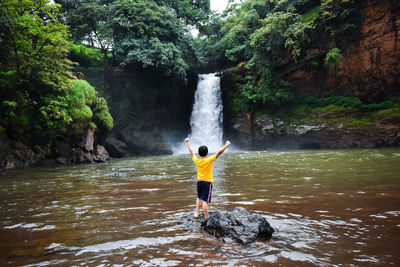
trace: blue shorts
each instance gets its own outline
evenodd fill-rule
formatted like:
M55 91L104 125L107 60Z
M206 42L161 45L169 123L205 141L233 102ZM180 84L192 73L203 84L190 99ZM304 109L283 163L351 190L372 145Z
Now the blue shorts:
M197 198L207 202L207 203L211 202L212 184L212 183L204 181L197 181Z

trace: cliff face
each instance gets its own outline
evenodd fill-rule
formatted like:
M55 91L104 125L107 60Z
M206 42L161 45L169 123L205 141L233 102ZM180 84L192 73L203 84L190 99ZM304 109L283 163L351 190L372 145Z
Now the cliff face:
M362 23L361 28L362 36L361 40L340 51L342 55L335 69L328 69L324 64L324 58L328 50L320 48L316 45L307 51L305 56L296 63L288 59L282 59L281 64L275 69L282 78L290 82L298 93L309 94L319 97L325 97L333 95L341 95L358 96L364 103L379 102L392 96L400 96L400 2L393 0L369 0L363 2L363 8L361 12ZM327 112L312 114L302 122L294 123L278 115L237 115L229 106L229 93L224 94L224 130L225 136L244 149L277 149L364 148L400 146L400 122L398 117L381 116L348 110L341 113L333 113ZM222 87L226 93L235 86L230 76L226 75L222 80ZM362 122L365 116L373 118L367 123Z
M80 135L73 136L71 139L64 138L60 138L51 143L41 147L37 145L25 144L20 140L13 140L2 134L0 134L0 170L5 169L9 169L23 167L27 167L35 165L43 165L66 164L82 163L105 162L110 160L110 156L102 144L101 138L90 128Z
M316 61L323 62L326 52L321 49L309 49L305 57L297 63L291 62L280 66L276 69L284 79L292 83L297 90L302 93L308 93L318 97L330 95L356 95L366 102L379 101L388 96L400 95L400 83L399 79L400 67L400 2L393 0L370 0L364 2L361 16L362 20L361 31L363 38L358 42L342 50L342 55L335 69L330 70L323 66L314 64Z
M266 115L263 115L253 119L249 116L241 116L232 118L225 124L226 128L225 135L237 146L244 149L327 149L358 148L393 147L400 147L400 125L398 121L392 121L385 118L378 121L372 126L366 126L346 127L345 123L336 123L332 124L325 120L316 120L311 123L305 124L289 124L280 118Z

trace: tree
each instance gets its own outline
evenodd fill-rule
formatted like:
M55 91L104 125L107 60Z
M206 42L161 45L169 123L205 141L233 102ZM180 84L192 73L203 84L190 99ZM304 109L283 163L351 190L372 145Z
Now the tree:
M70 73L73 64L68 58L70 45L67 41L68 33L66 25L61 22L63 17L59 10L59 5L46 0L12 0L0 3L0 28L9 30L7 35L1 35L0 54L5 55L0 71L0 92L1 96L0 109L0 129L6 127L8 134L17 134L25 139L46 136L45 140L50 141L60 136L66 137L70 134L71 127L79 122L84 122L78 127L80 131L89 124L93 115L91 108L97 100L96 92L86 81L76 82ZM96 108L103 113L103 118L109 119L104 112L104 104L102 109ZM105 128L110 128L109 122Z
M111 66L116 62L126 69L133 66L139 66L143 68L152 68L160 70L167 76L176 76L182 80L186 79L186 72L190 65L199 65L199 59L194 47L194 42L184 22L194 25L199 25L208 17L209 7L209 0L203 0L192 1L186 0L174 1L146 0L91 0L87 1L75 0L55 0L64 5L63 9L66 15L66 21L70 25L73 38L76 42L85 42L100 48L105 63L104 74L108 76L111 72ZM107 78L104 76L104 86L107 89Z
M255 48L257 57L269 61L269 63L273 65L278 63L281 58L285 56L285 48L289 49L294 60L296 60L300 55L302 46L304 46L309 40L307 32L310 28L310 26L300 20L300 16L298 14L289 12L276 12L268 15L262 22L262 26L251 35L251 45Z
M59 5L52 4L45 0L28 0L22 1L14 0L0 2L1 28L7 29L8 33L2 36L0 48L1 54L5 55L1 65L0 86L0 93L3 100L0 107L1 118L0 122L10 132L21 135L25 133L26 138L34 132L41 132L46 126L50 126L40 112L40 108L44 106L51 106L55 107L58 96L62 96L68 88L69 71L73 64L67 57L69 49L69 45L67 41L67 26L61 22L62 17L58 9ZM67 116L61 119L65 122L69 120L66 113L60 113L56 116Z
M210 0L156 0L155 2L160 6L167 6L175 10L177 17L184 20L186 24L191 25L196 27L200 27L206 23L208 19L210 12Z
M39 80L48 86L55 89L65 86L65 79L69 76L67 72L72 68L72 62L66 58L69 51L69 46L67 40L67 26L61 22L62 17L58 9L59 5L54 4L50 4L48 0L40 0L36 1L30 0L20 1L16 0L2 1L0 5L1 19L1 24L9 30L9 34L2 41L10 47L2 46L1 50L9 56L6 59L6 64L1 65L3 71L15 71L18 85L24 84L25 89L29 89L29 83L33 80Z
M194 50L191 36L187 33L187 29L172 10L164 6L158 6L154 1L116 0L112 7L115 50L115 54L121 65L126 68L130 66L138 64L144 68L153 68L161 70L166 76L176 76L182 80L186 80L186 71L189 67L188 63L193 60Z
M349 44L361 38L361 33L360 29L361 23L361 1L357 0L323 0L321 5L322 7L322 11L321 15L320 22L325 29L325 31L329 33L335 46L341 49L345 49Z
M111 7L114 1L108 0L90 0L86 1L76 0L55 0L63 6L61 10L65 13L67 25L70 25L72 38L76 43L84 42L91 45L93 47L98 47L103 58L104 70L102 80L103 90L108 90L110 75L113 64L113 57L108 54L114 50Z

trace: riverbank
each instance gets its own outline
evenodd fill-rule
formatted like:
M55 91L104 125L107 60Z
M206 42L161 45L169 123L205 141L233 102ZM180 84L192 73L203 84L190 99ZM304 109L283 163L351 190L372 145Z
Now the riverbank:
M59 165L83 163L104 162L111 160L109 154L102 144L101 137L96 135L94 130L89 128L81 136L74 136L69 139L65 138L61 138L49 143L45 140L34 145L29 145L29 143L24 143L22 139L15 140L8 137L4 134L0 132L0 170L29 167L39 165L49 166L54 165Z
M273 149L332 149L398 147L400 146L400 115L393 110L382 110L374 112L360 114L356 109L348 107L346 108L333 106L315 109L310 113L301 117L301 113L294 116L276 115L258 113L254 115L250 114L229 115L225 116L224 125L224 131L225 137L233 142L239 147L246 149L264 150Z

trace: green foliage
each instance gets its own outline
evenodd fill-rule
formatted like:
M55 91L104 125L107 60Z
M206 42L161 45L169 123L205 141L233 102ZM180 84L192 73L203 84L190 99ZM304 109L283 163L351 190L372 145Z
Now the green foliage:
M1 40L2 44L0 49L8 49L2 52L8 55L6 62L3 62L1 71L15 71L16 75L17 83L26 84L27 82L38 81L48 87L58 90L66 87L65 80L68 76L67 71L71 68L72 62L67 59L67 55L69 48L67 41L67 26L63 24L60 20L61 15L58 10L58 5L50 3L46 0L37 1L29 0L24 1L12 0L0 2L0 14L2 18L1 23L10 30L10 34L6 36ZM25 86L25 89L30 93L29 87ZM10 49L5 47L10 45Z
M113 128L113 119L110 113L109 112L106 100L102 97L96 98L94 105L95 118L105 127L110 130Z
M338 47L343 49L351 43L359 39L361 36L360 28L361 24L361 0L323 0L321 6L322 7L320 23L323 28L329 33L333 40L333 43Z
M96 124L92 122L90 122L89 125L90 128L95 131L97 128Z
M320 6L320 0L294 0L296 1L290 0L280 0L276 1L272 1L270 2L275 2L275 6L274 7L273 12L283 11L284 12L295 12L301 14L302 14L306 11L311 9L316 6Z
M61 4L61 9L66 16L66 23L70 26L72 38L75 42L84 42L88 43L93 47L100 47L100 52L104 55L103 59L107 60L107 52L113 48L113 32L111 20L112 15L110 7L114 1L110 0L89 0L85 1L75 0L56 0L57 3Z
M290 84L284 81L277 76L268 65L265 65L255 60L252 60L247 64L242 63L228 73L233 77L233 81L238 91L236 94L231 94L234 100L233 110L245 112L253 112L266 106L271 109L275 109L293 100L293 95Z
M319 4L311 9L306 13L301 16L302 21L306 23L313 23L314 21L319 15L322 7Z
M164 6L160 6L152 1L119 0L114 2L112 9L113 16L112 20L113 24L115 48L115 54L123 67L139 65L145 68L149 67L161 70L165 75L169 76L173 75L185 81L189 62L194 62L198 59L192 57L195 55L191 37L186 33L186 29L184 25L178 18L175 12Z
M325 59L325 63L328 67L328 68L332 69L336 67L341 56L341 52L340 49L336 48L333 48L327 52Z
M71 26L73 41L89 43L92 47L99 47L98 51L102 54L104 70L102 88L106 87L106 77L110 72L115 61L126 70L141 68L162 72L167 76L176 76L182 81L186 81L186 73L190 66L196 67L202 63L202 54L200 50L196 50L194 40L188 32L188 27L184 23L198 26L206 21L209 11L209 0L190 1L186 0L175 1L145 0L94 0L84 1L76 0L56 0L63 5L63 10L66 14L67 23ZM73 58L81 62L83 66L92 67L97 67L96 55L91 53L87 54L81 46L79 50L73 46Z
M345 122L344 127L347 128L359 128L370 127L374 127L375 125L375 123L369 118L365 117L360 119L352 118L349 120Z
M164 5L169 7L175 10L179 19L183 19L186 23L186 24L198 27L200 27L207 22L208 16L210 12L210 0L198 0L194 1L190 0L156 0L155 2L160 6Z
M85 105L90 106L93 102L96 96L96 92L94 88L87 81L83 80L76 79L71 81L72 85L72 87L69 92L69 96L70 106L75 107L81 107Z
M225 56L233 62L238 62L248 60L252 57L253 53L253 49L250 45L250 36L252 33L260 23L258 13L253 9L241 9L236 16L233 16L227 19L225 23L225 33L221 41L225 50Z
M323 98L317 98L310 95L300 95L302 96L298 96L298 102L307 104L308 105L314 107L319 107L333 105L341 107L348 107L359 108L363 105L359 98L355 97L347 96L334 96Z
M91 48L86 46L82 44L79 44L71 43L71 49L70 56L72 60L79 62L80 65L86 67L95 67L102 66L103 62L103 58L102 58L100 49L96 48ZM111 56L110 52L109 54L109 58Z
M62 96L55 97L51 95L47 96L42 99L44 103L42 107L40 107L42 126L46 127L47 131L53 135L55 135L59 133L64 134L67 132L68 126L73 120L70 114L68 106L68 101L66 97ZM39 127L40 130L43 127Z
M389 118L398 122L400 122L400 108L397 104L395 107L381 110L377 111L375 115L376 119Z
M68 108L69 113L75 124L75 129L79 131L83 127L87 125L93 128L97 128L95 123L91 121L93 119L101 123L101 125L110 130L113 126L113 120L109 112L106 100L102 97L97 97L97 94L95 90L89 83L84 80L71 80L72 86L69 92L68 97Z
M301 21L301 17L297 14L288 12L277 12L269 15L262 21L262 27L256 30L251 36L251 44L255 49L257 57L261 59L266 60L273 64L279 61L284 55L284 48L289 49L293 58L296 60L300 55L302 48L309 40L307 33L307 31L312 28L308 24Z
M380 103L378 103L366 104L362 106L362 110L366 112L368 112L380 110L389 109L393 107L394 105L394 104L391 100L387 100Z
M63 125L68 123L71 119L66 111L65 94L69 86L67 80L69 76L68 72L73 64L67 57L69 49L69 45L67 41L67 26L63 24L59 10L59 5L53 4L46 0L37 1L29 0L20 1L16 0L0 2L0 28L5 29L7 34L1 33L0 44L0 54L5 56L1 59L0 70L0 93L4 101L0 107L0 124L7 129L7 133L23 135L25 139L38 135L54 135L67 129Z

